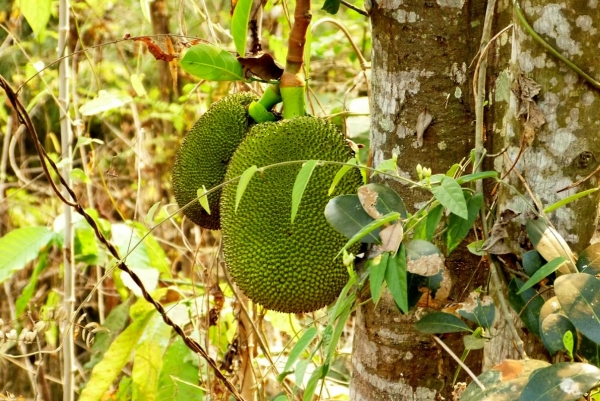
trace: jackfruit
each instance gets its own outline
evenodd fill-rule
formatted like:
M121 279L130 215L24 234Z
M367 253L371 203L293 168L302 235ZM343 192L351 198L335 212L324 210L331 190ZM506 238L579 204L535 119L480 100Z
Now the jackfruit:
M204 185L207 190L222 183L228 163L234 151L249 129L251 120L247 112L248 104L258 99L251 93L237 93L226 97L214 103L210 107L198 120L185 137L176 155L172 176L172 181L175 198L179 206L183 207L192 201L191 205L184 210L184 214L196 224L204 228L215 230L220 229L220 217L219 202L221 191L216 191L208 195L210 215L204 210L196 199L198 190Z
M258 171L249 182L236 212L235 205L237 181L224 186L221 201L221 219L224 255L230 274L243 292L253 301L268 309L289 313L298 313L314 311L334 301L348 280L347 268L343 265L341 256L335 258L348 239L331 227L325 219L324 210L329 199L340 194L355 193L362 180L358 169L351 169L336 187L336 192L330 196L326 194L340 165L317 166L305 190L295 220L291 224L291 208L292 188L302 164L298 163ZM237 148L229 164L225 181L239 176L249 167L255 165L260 168L277 163L298 160L323 160L345 162L353 156L343 136L332 124L314 117L299 117L293 119L255 125ZM349 251L356 253L359 245Z

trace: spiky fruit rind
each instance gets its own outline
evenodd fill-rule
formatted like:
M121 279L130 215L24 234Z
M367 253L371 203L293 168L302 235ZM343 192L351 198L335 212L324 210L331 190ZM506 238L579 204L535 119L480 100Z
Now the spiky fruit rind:
M236 183L229 184L224 188L221 201L224 254L230 273L243 292L253 301L268 309L289 313L310 312L323 307L335 300L348 280L347 270L337 254L348 240L328 224L324 216L324 209L330 198L342 194L355 193L361 182L360 172L356 169L350 171L336 187L337 192L328 197L327 191L339 167L335 165L317 166L306 188L295 221L291 223L291 209L292 189L301 163L263 170L255 174L244 193L236 214L235 207ZM265 123L254 126L234 154L230 162L225 179L228 180L239 176L252 164L261 167L292 160L324 160L346 162L353 155L342 135L332 124L313 117L299 117L274 123ZM359 248L355 247L350 250L355 254Z
M198 201L194 201L197 197L197 191L204 185L207 190L221 184L225 175L227 164L236 148L248 131L250 123L247 111L248 104L258 99L251 93L237 93L226 97L214 103L198 120L185 137L176 156L172 176L172 181L175 198L179 206L183 207L192 202L184 211L185 215L196 224L204 228L215 230L220 229L220 217L219 202L221 191L216 191L208 195L210 215L203 209Z

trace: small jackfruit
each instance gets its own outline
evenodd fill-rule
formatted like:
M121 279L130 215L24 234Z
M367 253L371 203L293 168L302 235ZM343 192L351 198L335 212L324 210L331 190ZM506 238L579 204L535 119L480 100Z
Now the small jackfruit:
M264 170L255 174L247 186L236 213L235 206L237 182L224 186L221 201L221 219L225 261L233 278L243 292L253 301L268 309L289 313L309 312L323 307L335 300L348 280L347 268L343 265L341 256L335 257L348 240L329 225L324 215L325 206L331 197L341 194L355 193L362 180L358 169L350 170L336 187L336 193L328 196L328 190L334 177L340 166L332 165L317 166L304 192L296 218L291 224L291 210L292 188L302 164L298 163ZM228 166L225 181L240 176L249 166L263 167L277 163L298 160L323 160L345 162L353 155L343 136L332 124L314 117L299 117L293 119L255 125L236 150ZM350 250L356 253L357 247Z
M251 120L248 115L247 110L249 104L258 99L251 93L237 93L226 97L214 103L198 120L185 137L176 155L172 176L172 181L175 198L179 206L183 207L192 201L190 206L184 209L184 214L196 224L204 228L215 230L220 229L220 217L219 202L221 191L216 191L208 195L210 215L204 210L196 199L198 189L204 185L207 190L222 183L228 163L234 151L248 131Z

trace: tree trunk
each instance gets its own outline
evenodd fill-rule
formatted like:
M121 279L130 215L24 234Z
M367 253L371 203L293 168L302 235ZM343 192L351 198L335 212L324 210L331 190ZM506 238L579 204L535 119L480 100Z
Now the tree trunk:
M416 179L415 166L419 163L432 169L434 173L444 173L475 147L475 117L472 88L473 70L477 60L485 14L485 2L465 0L374 0L365 2L371 15L373 48L372 66L371 143L374 167L397 153L400 173ZM516 167L544 207L573 193L597 186L597 179L592 177L575 189L557 192L595 171L600 161L600 137L594 133L598 130L599 93L532 40L518 24L511 1L497 0L494 33L514 22L516 27L500 36L490 48L489 56L486 135L488 154L507 148L508 161L503 155L490 160L488 168L507 171L519 152L528 114L519 116L520 96L514 89L520 75L525 75L541 85L540 94L534 100L547 122L539 127L528 127L527 135L535 134L526 144ZM377 306L367 301L358 308L352 363L351 400L415 400L452 399L451 384L456 365L429 337L414 331L413 324L424 311L422 307L405 316L401 314L389 296L384 295ZM600 39L595 22L600 20L600 9L596 0L549 4L542 0L526 1L525 14L530 24L555 47L596 79L600 78L593 62ZM598 196L593 195L555 211L550 218L577 253L585 248L596 229ZM459 248L445 261L454 282L446 302L461 302L476 283L487 282L488 269L477 268L479 260ZM514 345L507 329L486 350L486 369L514 353ZM521 213L528 209L528 203L502 185L499 190L498 211L508 208ZM410 212L414 212L427 196L389 180L388 184L401 194ZM414 134L417 117L426 109L433 117L433 123L425 132L421 148ZM442 339L458 354L463 350L461 337L447 336ZM472 354L465 362L478 375L482 353ZM506 180L530 199L514 171ZM503 317L497 313L496 326L504 327ZM530 355L538 353L538 347L525 348ZM492 197L486 196L487 206Z
M474 118L469 66L478 51L486 3L478 1L402 1L380 0L370 4L373 50L372 64L371 143L374 166L397 153L400 174L416 179L416 164L432 168L433 173L444 173L455 163L466 157L474 146ZM457 365L442 351L430 337L415 331L413 325L422 309L405 316L400 313L387 293L376 307L369 301L358 307L353 356L353 374L350 392L352 400L435 400L438 393L451 400L451 383ZM464 250L456 250L447 261L454 285L446 296L460 302L471 290L465 286L479 282L484 272L477 268L479 260ZM427 199L427 194L413 190L392 181L387 181L403 198L410 212L416 211L420 203ZM418 116L426 110L433 116L433 123L425 132L422 146L418 147L415 129ZM443 339L460 354L463 347L461 336L448 336ZM466 363L477 371L479 354L472 352Z

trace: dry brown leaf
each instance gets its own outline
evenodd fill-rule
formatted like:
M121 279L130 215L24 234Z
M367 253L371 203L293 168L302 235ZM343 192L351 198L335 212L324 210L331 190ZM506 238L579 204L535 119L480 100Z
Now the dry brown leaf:
M423 147L423 138L425 130L428 128L432 121L433 117L429 112L427 108L425 108L418 117L416 126L417 138L417 147Z
M363 208L368 215L374 219L377 219L383 215L376 209L378 197L378 193L372 189L366 186L363 186L358 189L358 197L361 204Z
M385 228L380 231L380 236L382 243L379 247L383 252L387 251L392 252L396 252L398 249L403 238L403 229L402 225L400 221L396 222L396 223Z
M268 53L261 54L253 55L246 57L237 57L238 61L242 64L244 71L244 76L247 78L254 76L266 81L275 80L279 80L283 72L283 67Z

